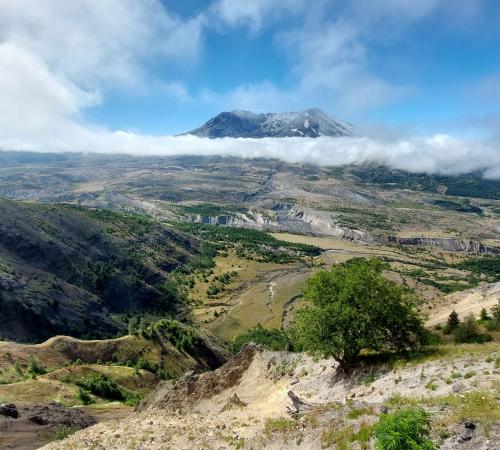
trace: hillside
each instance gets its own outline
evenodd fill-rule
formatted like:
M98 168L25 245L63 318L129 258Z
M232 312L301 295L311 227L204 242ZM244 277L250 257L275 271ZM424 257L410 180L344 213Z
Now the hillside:
M144 330L139 334L104 340L80 340L65 336L56 336L40 344L31 345L0 341L0 404L14 403L20 416L15 419L0 414L0 448L31 450L58 438L59 434L86 427L97 422L126 417L142 398L153 390L161 379L179 377L186 373L195 373L217 368L227 360L228 355L220 340L213 336L174 321L160 321Z
M111 315L138 312L175 313L182 299L181 295L169 281L171 271L191 260L200 251L197 241L145 217L100 210L91 210L77 206L59 205L51 206L0 200L0 338L23 341L40 341L58 334L65 334L77 337L109 337L125 329L126 324L113 320Z
M432 319L427 322L427 326L432 326L440 323L444 323L451 311L456 311L458 315L462 318L471 313L478 317L483 308L488 310L496 304L500 298L500 282L498 282L468 290L447 295L436 307L432 315Z
M179 376L190 370L202 370L213 369L221 365L227 359L227 353L219 340L211 335L201 332L196 333L196 346L182 346L167 332L161 327L158 332L151 336L127 335L119 338L100 340L81 340L66 336L55 336L41 344L23 344L6 341L0 341L0 383L6 390L9 383L20 381L24 379L23 374L29 369L30 361L34 358L40 366L49 371L69 366L76 363L83 364L117 364L133 366L138 364L143 366L151 372L157 372L162 375L166 374L170 377ZM183 330L186 326L178 324L179 329Z

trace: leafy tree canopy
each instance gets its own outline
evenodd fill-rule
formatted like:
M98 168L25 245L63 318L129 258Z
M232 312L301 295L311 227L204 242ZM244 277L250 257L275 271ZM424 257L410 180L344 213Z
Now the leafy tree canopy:
M416 309L416 297L401 286L383 277L382 272L386 266L383 262L375 258L369 259L355 258L346 263L334 266L331 270L318 272L308 280L304 295L312 304L297 312L291 331L296 345L307 351L327 357L334 357L344 369L351 367L356 361L362 349L381 350L402 350L415 347L424 341L427 335Z

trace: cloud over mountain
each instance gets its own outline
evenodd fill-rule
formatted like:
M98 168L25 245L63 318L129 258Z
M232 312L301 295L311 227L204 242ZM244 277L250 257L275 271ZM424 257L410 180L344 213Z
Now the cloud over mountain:
M111 97L151 91L165 103L182 100L194 109L198 104L211 105L211 110L226 110L234 107L264 110L302 109L306 100L308 105L328 106L327 110L343 116L343 111L372 108L415 93L413 83L394 79L373 63L373 55L382 48L397 41L419 21L429 17L445 17L447 28L485 15L484 1L471 2L462 0L453 3L437 0L358 0L351 2L317 2L316 8L308 8L309 3L299 0L213 1L189 14L178 14L159 0L83 0L76 2L57 0L0 0L0 148L57 151L122 152L140 154L208 153L276 157L291 161L336 164L379 162L405 169L438 173L458 173L485 168L487 176L500 177L500 126L490 126L490 136L455 137L442 133L424 133L393 138L347 138L225 139L213 141L192 137L153 136L147 133L116 130L88 118L87 112L107 103ZM247 33L249 42L286 17L291 20L282 28L278 27L269 33L283 64L287 64L288 78L281 84L263 77L229 85L220 83L193 91L182 78L174 76L173 67L200 63L209 33L221 35L239 27ZM480 99L498 99L498 76L497 72L477 83L470 96Z

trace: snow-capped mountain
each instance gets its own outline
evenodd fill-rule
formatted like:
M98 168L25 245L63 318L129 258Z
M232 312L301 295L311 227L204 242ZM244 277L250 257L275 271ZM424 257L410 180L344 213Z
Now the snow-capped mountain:
M356 136L360 134L353 125L333 118L323 111L316 108L312 108L297 112L273 113L265 113L257 114L249 111L239 110L234 110L230 112L223 112L212 118L202 126L187 133L201 137L215 138L228 137L256 138L273 137L315 137L324 136L345 137Z

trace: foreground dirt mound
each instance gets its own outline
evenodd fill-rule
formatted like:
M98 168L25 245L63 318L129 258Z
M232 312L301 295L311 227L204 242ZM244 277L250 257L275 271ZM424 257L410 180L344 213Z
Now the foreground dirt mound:
M246 347L239 355L217 370L174 382L162 383L140 406L139 411L118 421L102 423L76 433L60 443L52 443L45 448L53 450L114 449L162 450L167 449L321 449L326 448L373 449L372 426L384 412L392 411L403 405L421 405L433 415L433 440L445 449L480 450L500 448L500 428L496 423L500 415L500 393L497 389L498 374L495 368L496 360L500 355L497 344L444 348L437 359L393 366L378 366L356 371L351 377L339 376L334 360L315 360L303 354L266 351L254 346ZM467 422L474 422L474 428L466 442L459 442ZM297 398L307 407L295 414L293 398Z
M21 417L25 416L32 422L41 425L45 425L49 428L54 429L63 425L68 427L81 429L95 424L96 420L89 414L79 409L66 407L59 403L53 402L45 405L33 405L22 407L20 414Z
M71 430L77 430L85 428L95 424L96 420L93 416L82 410L77 408L69 408L59 403L53 402L47 404L27 405L18 407L19 416L16 419L8 417L0 416L0 448L5 449L27 450L36 448L54 439L54 435L64 429Z
M160 408L169 411L177 411L186 409L203 399L208 399L217 394L236 385L237 384L252 362L256 352L262 352L263 348L252 345L248 345L243 348L241 352L224 365L215 371L192 375L179 380L172 381L160 382L155 389L138 407L138 411L143 411L154 408Z

